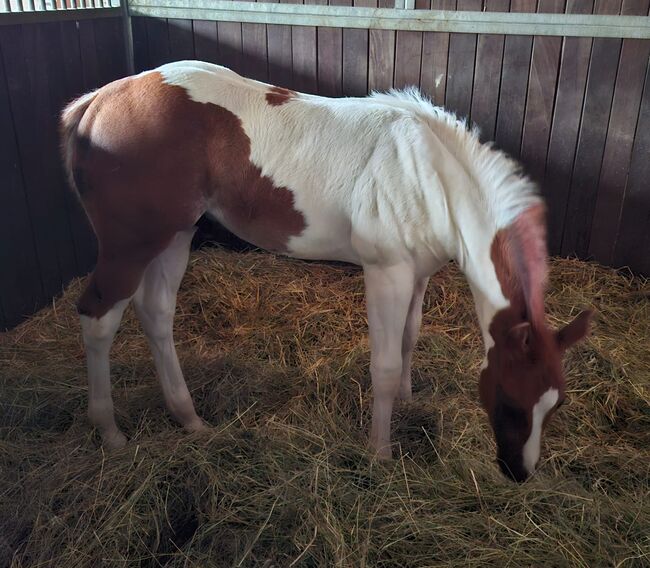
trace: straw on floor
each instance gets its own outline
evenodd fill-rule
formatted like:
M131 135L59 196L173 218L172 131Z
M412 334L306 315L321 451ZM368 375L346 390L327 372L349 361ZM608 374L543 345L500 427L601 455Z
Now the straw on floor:
M548 304L551 322L558 327L589 305L599 311L592 336L567 356L568 399L546 432L540 473L522 486L506 481L494 463L495 450L487 420L476 398L482 347L468 286L453 265L432 279L424 308L424 323L414 362L414 402L398 405L393 427L397 458L389 463L375 463L365 449L369 417L369 358L361 273L357 268L296 261L256 252L240 254L213 247L194 253L180 293L175 329L179 357L201 416L212 426L207 433L188 435L172 422L162 404L148 348L132 311L128 311L111 354L117 420L131 441L124 450L104 454L85 417L86 385L83 352L74 304L84 282L74 280L63 297L0 339L0 566L303 566L307 567L436 566L648 566L650 558L650 283L592 264L569 260L553 260Z

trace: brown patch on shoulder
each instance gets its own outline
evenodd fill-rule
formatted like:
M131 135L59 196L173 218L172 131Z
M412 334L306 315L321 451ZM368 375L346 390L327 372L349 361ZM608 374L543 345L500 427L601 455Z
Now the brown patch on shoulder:
M80 302L79 310L96 318L104 314L117 302L133 294L148 263L166 248L176 232L189 229L206 210L216 211L226 227L242 238L265 249L285 252L290 238L301 234L306 225L302 213L294 208L294 195L287 187L277 187L250 160L251 143L237 115L218 105L192 101L183 87L166 84L158 72L116 81L102 88L79 124L78 133L79 143L86 146L72 165L75 178L82 184L82 200L99 240L99 254L97 267Z
M268 104L272 106L280 106L288 102L292 99L296 97L296 92L282 87L273 86L267 92L265 97Z

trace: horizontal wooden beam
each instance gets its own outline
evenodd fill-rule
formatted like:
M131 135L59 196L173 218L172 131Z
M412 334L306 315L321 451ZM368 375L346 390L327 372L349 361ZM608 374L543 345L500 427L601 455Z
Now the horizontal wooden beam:
M111 8L85 8L15 12L12 13L0 12L0 26L7 25L38 23L71 20L79 20L103 18L119 17L123 14L119 7Z
M477 12L469 11L414 10L382 8L264 3L215 0L130 0L129 11L132 16L242 22L247 23L278 24L349 28L492 34L629 38L650 39L650 17L567 14Z

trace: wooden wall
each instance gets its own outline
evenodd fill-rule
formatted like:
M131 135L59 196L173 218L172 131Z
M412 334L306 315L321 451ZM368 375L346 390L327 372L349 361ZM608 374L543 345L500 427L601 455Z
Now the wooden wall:
M95 240L76 198L67 188L61 166L58 137L58 116L65 103L80 94L126 74L123 34L119 17L94 20L70 21L0 27L0 330L11 327L59 294L72 277L86 273L95 262Z
M538 37L323 28L164 19L133 18L136 70L144 70L175 59L197 58L226 65L247 76L294 89L331 96L358 96L376 90L417 85L435 100L479 125L484 140L495 140L497 145L523 161L529 174L541 184L549 206L549 245L554 254L575 255L618 267L625 266L650 275L650 185L645 180L650 179L650 81L645 89L650 40ZM416 0L416 8L504 11L648 15L650 0ZM377 6L377 0L354 0L356 6ZM393 0L378 0L380 8L394 5ZM331 4L350 5L351 0L330 0ZM327 0L305 0L322 4Z
M152 68L167 61L195 58L224 64L249 77L308 92L334 96L365 95L368 91L416 85L435 100L480 125L484 140L491 140L523 161L528 171L541 185L549 203L549 239L552 253L590 258L650 275L650 83L647 79L650 40L535 37L323 28L144 18L132 18L136 71ZM119 18L0 27L0 330L10 327L55 297L72 277L88 272L95 260L95 241L75 197L67 190L58 152L57 117L66 100L126 74L123 37ZM650 0L415 0L419 9L497 10L648 15ZM393 0L329 0L333 4L390 7Z

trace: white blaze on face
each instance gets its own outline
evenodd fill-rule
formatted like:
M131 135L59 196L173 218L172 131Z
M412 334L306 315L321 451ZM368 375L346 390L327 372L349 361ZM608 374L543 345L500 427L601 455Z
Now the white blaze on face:
M544 419L549 411L554 407L558 400L559 394L557 389L551 388L544 393L535 405L532 412L532 427L530 435L523 448L523 463L524 467L529 474L532 474L539 459L541 446L541 433Z

